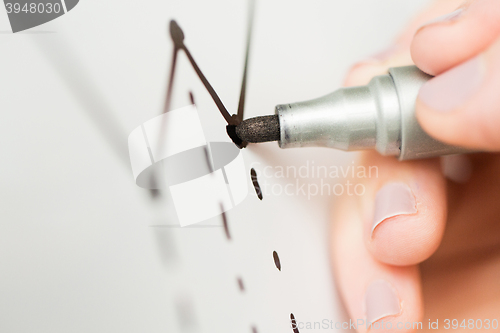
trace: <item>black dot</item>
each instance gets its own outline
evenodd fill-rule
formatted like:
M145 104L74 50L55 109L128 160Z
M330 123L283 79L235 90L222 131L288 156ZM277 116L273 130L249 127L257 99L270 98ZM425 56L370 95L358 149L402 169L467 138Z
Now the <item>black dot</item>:
M189 97L192 104L194 105L196 104L194 99L194 95L193 95L192 91L189 91Z
M231 237L228 224L227 217L224 211L222 203L220 205L221 209L221 213L223 225L226 237L229 240L231 240Z
M241 277L238 277L237 280L238 285L241 292L244 292L245 291L245 287L243 281Z
M279 257L277 252L275 251L273 251L273 256L275 264L278 270L281 271L281 265Z
M263 198L262 192L258 181L256 172L254 168L251 168L251 177L252 183L255 189L257 195L260 200L264 199Z
M297 323L296 322L295 317L292 312L290 315L291 325L292 328L294 333L299 333L299 331L297 327Z

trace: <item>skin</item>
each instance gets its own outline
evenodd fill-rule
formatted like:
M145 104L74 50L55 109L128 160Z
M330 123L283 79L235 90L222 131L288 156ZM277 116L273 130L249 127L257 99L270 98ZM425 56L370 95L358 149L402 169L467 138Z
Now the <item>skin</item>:
M364 196L344 196L334 207L332 219L332 257L337 286L348 313L353 320L365 318L363 299L366 288L373 280L384 279L394 286L401 301L402 313L382 319L393 323L422 321L426 331L428 320L439 320L439 331L444 331L444 319L458 319L460 324L463 319L500 319L500 203L500 156L496 153L500 148L500 5L497 0L479 0L463 3L453 0L441 0L435 2L415 19L396 41L396 45L386 57L364 61L354 66L344 82L348 86L364 85L375 75L385 74L387 68L415 63L422 70L433 75L438 75L479 54L483 55L487 68L486 82L474 96L451 112L444 114L431 109L421 101L417 100L417 117L421 125L431 136L451 144L472 147L492 152L468 155L463 164L473 167L469 180L460 183L447 179L442 172L439 159L402 162L373 153L362 154L360 165L378 167L380 177L363 180L366 190ZM417 203L417 214L401 215L384 220L370 236L375 196L379 188L390 182L403 182L411 188ZM421 27L427 20L451 12L461 6L468 7L463 16L452 22L435 23ZM414 331L399 329L394 332Z

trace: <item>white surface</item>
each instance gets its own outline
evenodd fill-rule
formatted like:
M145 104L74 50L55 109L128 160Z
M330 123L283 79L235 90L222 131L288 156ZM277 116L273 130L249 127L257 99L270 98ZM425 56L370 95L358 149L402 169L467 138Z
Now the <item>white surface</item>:
M186 34L186 44L229 110L236 112L243 64L246 11L245 1L152 1L84 0L65 16L22 34L1 34L0 97L0 153L2 157L0 180L0 332L249 332L252 324L261 332L291 332L288 321L292 311L298 321L338 320L340 313L329 264L328 242L328 219L332 198L322 195L309 200L303 196L265 196L262 202L253 194L228 214L232 240L227 242L218 216L208 221L203 227L174 228L168 202L152 202L146 191L135 185L127 155L127 134L161 112L172 45L166 33L168 20L175 17ZM272 113L275 104L310 99L337 89L350 64L386 46L415 10L427 2L394 0L308 1L265 0L258 3L250 66L246 117ZM224 121L184 57L180 54L172 108L189 105L188 90L192 90L199 108L206 112L200 115L207 141L226 141ZM318 149L279 151L275 144L266 144L242 152L248 170L251 165L303 165L307 160L324 165L350 163L354 155ZM308 179L259 178L260 183L283 184L289 181L307 185ZM10 30L6 13L0 8L0 31ZM278 251L283 271L275 268L271 252ZM245 282L245 294L238 291L237 276Z
M167 196L171 196L173 204L180 226L188 226L207 220L233 208L244 200L248 193L248 178L241 151L227 138L225 143L231 149L236 151L235 155L229 152L225 153L234 159L214 172L208 166L209 161L214 159L210 154L195 105L189 105L157 116L133 130L128 137L128 146L132 171L136 184L143 188L164 189ZM199 155L196 159L191 155L174 164L177 170L183 169L184 177L180 179L177 175L162 169L169 158L192 149L201 147L206 149L195 151ZM196 170L196 174L189 177L186 169ZM148 176L138 179L139 175L149 171ZM168 186L168 179L177 185ZM151 187L153 177L155 186ZM220 165L221 161L213 164ZM197 165L201 161L202 165Z
M171 111L144 122L144 126L145 134L148 138L149 145L150 145L154 161L158 161L181 152L197 147L206 145L206 142L201 124L198 116L198 112L195 106L191 105ZM165 126L164 132L162 138L162 130Z
M220 215L221 211L221 203L225 210L232 208L231 198L226 185L222 171L219 169L210 174L203 176L187 182L172 186L170 188L171 193L177 215L181 226L185 226L200 222L212 217Z

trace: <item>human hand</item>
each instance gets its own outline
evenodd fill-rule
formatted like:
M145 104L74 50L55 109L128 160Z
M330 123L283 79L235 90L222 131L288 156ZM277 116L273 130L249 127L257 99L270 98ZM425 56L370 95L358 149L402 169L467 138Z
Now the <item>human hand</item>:
M456 318L459 330L463 319L468 331L487 328L497 328L500 315L500 174L500 155L491 153L404 162L366 152L361 159L361 166L378 168L378 177L362 179L366 191L363 196L343 196L334 207L332 234L333 263L338 288L352 321L360 319L380 323L372 331L385 332L389 322L395 332L414 331L417 327L413 323L422 322L422 330L429 330L429 322L440 321L437 331L452 327ZM433 137L446 143L491 151L500 151L500 2L496 0L468 1L459 12L452 12L461 4L454 0L436 2L416 19L402 35L390 51L353 67L346 80L346 85L364 85L375 75L383 74L390 68L415 63L421 70L436 76L422 87L417 102L417 117L422 127ZM448 18L421 26L425 21L452 11ZM398 323L411 323L411 328L397 327ZM359 332L367 332L367 325L358 327Z

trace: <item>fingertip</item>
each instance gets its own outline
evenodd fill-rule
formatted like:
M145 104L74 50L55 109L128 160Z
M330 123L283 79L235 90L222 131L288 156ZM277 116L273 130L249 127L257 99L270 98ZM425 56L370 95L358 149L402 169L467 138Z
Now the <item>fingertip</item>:
M500 35L500 7L497 0L483 0L479 1L468 2L452 12L431 20L420 27L413 38L410 50L413 61L421 70L431 75L437 75L471 58L486 49Z
M431 26L424 26L418 30L414 37L410 48L410 52L412 60L419 69L428 74L434 76L443 72L459 63L465 59L464 51L461 44L453 43L446 43L442 41L447 37L442 36L447 34L446 27L439 26L436 22L437 27ZM443 44L448 44L446 51L439 52L436 52L436 49L441 49ZM443 52L447 54L442 55Z
M411 332L420 329L414 325L405 325L405 323L416 323L421 322L423 315L423 305L421 291L421 283L417 266L411 266L402 268L392 268L388 267L388 274L376 278L369 282L366 288L364 296L365 321L365 328L369 331L387 332L398 331Z
M402 266L418 264L432 255L440 244L444 231L446 216L446 184L437 160L417 161L408 163L394 162L400 165L392 163L381 166L389 176L373 183L374 188L371 195L365 199L365 209L369 212L365 225L364 239L366 247L376 259L386 264Z
M430 75L437 75L450 65L448 63L454 63L462 57L458 52L450 52L446 57L442 57L438 54L435 53L435 48L429 46L429 44L435 44L437 40L443 39L442 35L447 33L449 27L459 20L463 12L463 7L451 12L437 17L430 20L421 25L416 31L410 46L410 52L412 59L417 67L418 67L424 72Z
M333 258L335 278L342 299L357 331L361 333L375 330L379 332L411 332L417 330L413 327L405 327L404 323L421 322L423 315L423 304L421 292L421 284L418 266L397 267L384 264L374 258L363 244L363 229L359 206L357 200L352 197L343 197L334 212L335 220L335 227L333 231Z
M500 133L497 128L500 123L500 114L498 110L500 99L498 92L498 87L500 83L500 61L498 61L500 52L500 39L486 51L470 59L427 81L421 88L417 98L415 111L417 120L424 131L437 140L450 145L486 151L500 150Z

